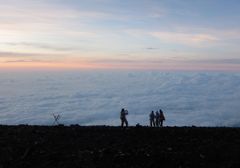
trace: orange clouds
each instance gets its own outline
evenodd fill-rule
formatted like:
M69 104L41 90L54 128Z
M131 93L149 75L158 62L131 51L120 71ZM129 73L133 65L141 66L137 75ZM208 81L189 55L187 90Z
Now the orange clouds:
M9 63L0 63L0 70L1 68L6 69L79 69L90 68L94 68L94 66L89 64L83 63L77 63L79 64L71 63L60 63L42 62L13 62Z
M22 62L18 61L20 62L10 62L0 63L0 69L22 69L29 70L33 69L50 70L60 70L83 69L121 69L150 70L173 71L240 71L240 66L237 64L230 64L220 63L216 64L212 63L200 63L184 62L178 63L180 62L157 62L159 61L153 62L142 62L144 61L135 62L131 61L131 62L105 62L88 61L56 62L27 62L22 61Z

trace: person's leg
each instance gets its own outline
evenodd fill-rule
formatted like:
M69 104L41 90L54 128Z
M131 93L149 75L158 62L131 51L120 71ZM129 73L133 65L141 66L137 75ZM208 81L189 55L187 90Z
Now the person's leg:
M128 126L128 122L125 118L125 122L127 128Z

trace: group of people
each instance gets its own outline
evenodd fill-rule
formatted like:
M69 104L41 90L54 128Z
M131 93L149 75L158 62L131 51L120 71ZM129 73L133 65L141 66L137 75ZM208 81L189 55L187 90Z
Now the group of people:
M165 119L165 117L162 110L160 108L159 113L157 110L154 114L154 111L151 112L149 116L150 122L150 126L153 127L161 127L163 126L163 122ZM124 127L124 124L127 128L128 126L128 122L126 116L127 114L128 116L128 110L127 110L123 108L122 109L120 113L121 127Z
M153 110L149 115L150 125L152 127L161 127L163 126L163 122L165 119L165 117L162 110L160 108L159 112L157 111L156 110L155 114Z

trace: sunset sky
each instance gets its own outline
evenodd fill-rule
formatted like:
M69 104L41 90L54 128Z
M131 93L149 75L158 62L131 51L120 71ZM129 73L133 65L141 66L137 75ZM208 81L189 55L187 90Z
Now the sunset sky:
M234 0L118 0L0 0L0 69L33 68L79 69L84 68L90 69L94 68L129 69L148 69L171 70L189 70L240 71L240 0Z

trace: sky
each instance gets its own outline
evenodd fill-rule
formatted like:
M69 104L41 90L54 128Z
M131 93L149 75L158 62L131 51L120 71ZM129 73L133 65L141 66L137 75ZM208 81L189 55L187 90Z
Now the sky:
M89 69L97 68L112 69L138 69L179 70L196 71L201 70L224 71L240 71L240 50L239 46L240 40L240 0L234 0L133 0L32 0L0 0L0 69L80 69L84 68Z

